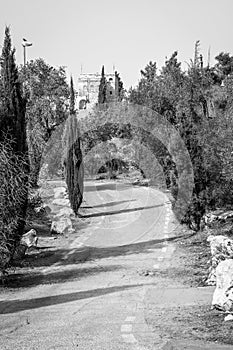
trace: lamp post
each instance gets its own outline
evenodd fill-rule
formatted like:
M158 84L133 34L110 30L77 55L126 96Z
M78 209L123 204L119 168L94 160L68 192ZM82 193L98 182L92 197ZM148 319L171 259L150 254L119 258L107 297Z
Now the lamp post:
M23 42L22 43L23 49L24 63L24 68L26 65L26 47L32 46L32 43L28 42L25 38L23 38Z

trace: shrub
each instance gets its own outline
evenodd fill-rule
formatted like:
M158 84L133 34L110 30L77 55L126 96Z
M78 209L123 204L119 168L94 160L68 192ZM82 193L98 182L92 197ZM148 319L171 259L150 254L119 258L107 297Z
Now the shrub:
M25 169L27 169L27 161L21 156L15 154L12 147L12 141L6 140L0 144L0 184L1 182L0 191L0 270L4 271L9 264L14 254L15 248L19 242L21 233L24 226L24 218L22 208L25 204L25 198L27 198L28 187L27 178L28 174Z

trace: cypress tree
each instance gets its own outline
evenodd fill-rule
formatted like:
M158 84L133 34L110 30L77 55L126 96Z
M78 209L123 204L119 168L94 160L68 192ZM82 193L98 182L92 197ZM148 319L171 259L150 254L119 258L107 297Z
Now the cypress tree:
M102 66L101 78L99 87L98 102L100 104L106 103L106 96L107 86L107 82L105 77L104 66Z
M115 92L116 100L118 101L122 101L123 97L123 93L124 91L123 86L123 82L122 82L119 74L116 70L115 73Z
M73 79L71 75L70 86L70 113L71 115L75 114L75 94L73 84Z
M15 61L15 51L12 47L9 27L5 28L5 37L2 52L0 59L0 142L2 149L2 153L4 156L4 148L10 150L5 154L8 158L8 167L4 173L4 159L0 159L2 172L1 174L2 184L0 200L0 232L1 246L6 244L8 260L13 256L16 247L24 230L27 205L28 187L28 175L29 169L26 136L26 120L25 116L26 110L26 102L23 97L22 88L18 75L18 70Z
M77 118L74 107L74 93L73 82L71 78L70 95L70 115L67 120L65 129L63 137L63 146L65 151L63 159L64 171L65 178L68 190L69 198L72 209L77 216L78 210L82 202L83 198L83 179L84 173L81 147L80 134Z
M26 120L25 116L26 108L26 102L23 97L21 84L19 80L18 71L15 61L15 49L12 49L10 33L9 27L6 27L5 32L5 37L0 61L1 71L1 103L0 126L0 142L8 134L13 141L13 147L15 152L19 154L23 154L27 153L26 132Z

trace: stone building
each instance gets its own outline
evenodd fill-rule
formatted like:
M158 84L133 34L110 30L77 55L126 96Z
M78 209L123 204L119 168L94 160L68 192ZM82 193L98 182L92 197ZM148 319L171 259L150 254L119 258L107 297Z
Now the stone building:
M101 75L100 73L81 73L78 79L77 86L77 99L78 109L89 109L93 107L98 101L99 85L100 85ZM105 75L107 82L107 92L108 100L114 99L115 93L115 74L113 73L111 74L105 74Z

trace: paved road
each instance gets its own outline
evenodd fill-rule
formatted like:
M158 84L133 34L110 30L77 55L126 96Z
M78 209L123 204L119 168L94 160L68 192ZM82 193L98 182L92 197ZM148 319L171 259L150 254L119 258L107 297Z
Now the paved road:
M0 349L32 349L39 350L45 349L122 350L126 349L147 350L160 348L162 341L153 334L146 324L144 316L144 305L146 293L153 285L154 279L147 275L147 270L158 269L161 264L170 264L169 260L174 248L166 239L171 236L175 222L172 216L168 199L163 193L156 190L144 187L138 187L120 183L101 183L87 182L85 188L85 199L81 215L91 223L79 233L63 256L60 262L44 269L44 278L39 285L33 285L27 288L22 288L16 291L10 290L2 296L0 304L0 316L1 328Z

